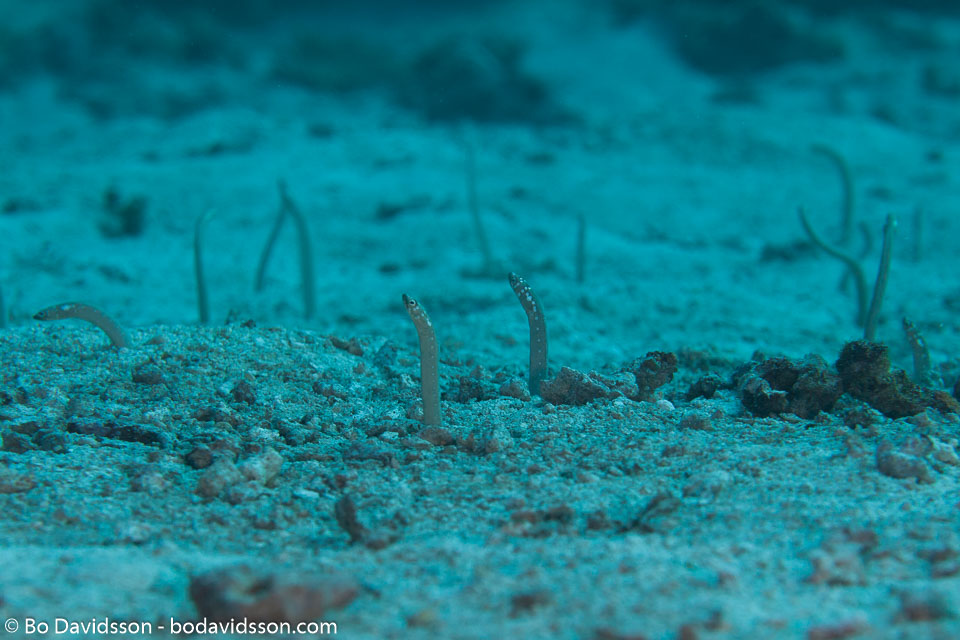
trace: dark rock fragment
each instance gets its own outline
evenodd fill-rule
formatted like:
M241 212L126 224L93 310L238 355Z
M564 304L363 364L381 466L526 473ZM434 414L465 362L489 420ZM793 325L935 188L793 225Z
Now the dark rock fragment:
M701 377L690 386L684 397L688 401L701 397L708 399L713 398L716 392L723 387L723 380L716 374L710 373Z
M787 411L788 403L787 392L773 389L769 382L760 377L752 376L746 380L741 389L741 403L755 416L764 417L781 414Z
M359 591L359 584L348 576L333 574L311 574L303 572L268 570L258 570L242 565L217 570L193 576L189 586L189 593L200 617L216 621L245 620L252 622L288 622L292 624L323 618L330 611L344 607L356 598Z
M837 361L836 366L841 378L844 392L871 405L886 416L893 419L915 415L932 406L942 413L960 413L960 403L945 392L922 387L913 382L902 369L892 370L887 346L879 343L860 340L848 343L844 346Z
M619 392L610 389L591 377L581 372L562 366L555 379L542 381L540 391L541 397L547 402L554 404L584 405L601 398L614 398L620 396Z
M787 413L793 413L805 419L813 418L821 411L831 411L841 394L840 379L818 355L808 355L798 362L784 357L763 358L738 372L738 384L744 406L756 416L764 417Z
M638 391L637 400L650 400L653 396L653 391L671 381L677 370L678 360L676 355L670 352L652 351L633 361L624 369L634 375Z

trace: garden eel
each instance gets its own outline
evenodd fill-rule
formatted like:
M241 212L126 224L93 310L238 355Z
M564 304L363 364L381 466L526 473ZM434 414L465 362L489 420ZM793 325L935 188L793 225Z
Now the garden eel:
M439 383L439 365L438 346L434 329L426 310L414 299L403 293L402 298L407 311L411 318L418 333L420 350L421 380L421 392L423 404L423 424L430 426L437 426L441 424Z
M883 239L881 249L881 255L877 278L874 285L873 293L865 321L864 330L864 340L874 341L879 320L880 312L887 283L892 256L893 242L897 226L897 221L893 214L888 214L883 228Z
M45 321L68 319L78 319L94 324L106 333L113 345L120 348L130 346L129 339L121 327L113 320L97 308L81 303L70 302L48 307L38 312L32 317L36 320Z
M857 308L856 321L859 326L864 326L867 318L868 292L868 285L862 267L854 257L838 248L828 244L818 235L811 225L802 206L798 211L800 221L811 242L817 247L829 255L844 263L854 280L857 297Z
M540 395L540 385L545 377L547 370L547 331L542 307L538 299L526 281L512 271L509 275L509 282L514 292L518 298L528 317L530 336L530 364L528 385L531 395Z

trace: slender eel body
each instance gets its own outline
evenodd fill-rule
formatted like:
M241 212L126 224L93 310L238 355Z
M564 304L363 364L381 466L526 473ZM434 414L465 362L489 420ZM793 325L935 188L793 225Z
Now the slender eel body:
M68 319L79 319L93 324L106 333L112 344L117 347L130 347L130 342L124 330L112 319L97 308L81 303L65 303L48 307L38 312L32 317L36 320L45 321Z
M511 287L518 298L527 315L530 333L530 362L528 387L532 395L540 395L540 385L546 375L547 369L547 333L543 309L537 297L526 281L515 273L511 272L508 277Z
M879 319L880 312L886 287L892 257L893 241L897 226L897 220L892 214L888 214L883 230L883 238L880 263L869 308L867 312L864 327L864 340L874 341Z
M821 144L814 144L811 148L813 152L823 155L834 164L841 180L842 191L841 218L841 234L838 242L843 246L849 242L853 233L854 222L853 218L854 204L854 193L853 180L849 166L844 157L838 152L829 146Z
M311 319L315 313L316 301L312 246L306 217L288 193L286 183L281 180L277 182L281 200L281 204L266 243L260 257L255 278L255 290L259 292L263 289L266 276L266 271L273 249L288 215L292 216L296 227L299 246L299 257L301 277L301 286L304 305L304 314L307 319Z
M210 318L209 299L203 260L203 247L206 223L214 216L213 210L208 210L197 219L195 223L194 246L194 262L198 304L198 316L201 324L207 324Z
M439 381L439 357L438 344L433 326L427 313L417 301L404 293L402 297L406 309L412 320L417 331L419 339L421 364L421 392L423 403L423 424L430 426L437 426L441 424Z
M810 224L804 210L800 207L798 214L802 225L812 243L829 255L843 262L854 279L857 295L857 310L856 321L858 325L862 326L866 323L867 311L868 287L865 275L861 266L854 257L822 240Z
M301 277L301 284L305 316L308 320L313 317L316 305L315 282L312 249L306 217L288 193L286 185L283 181L279 181L278 186L283 208L292 215L297 231Z

